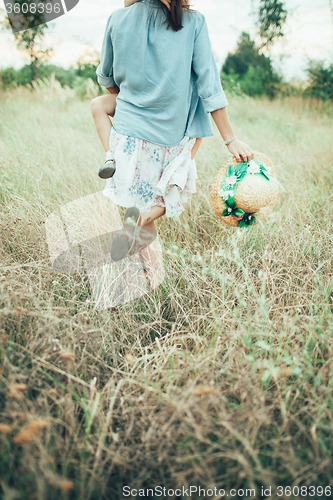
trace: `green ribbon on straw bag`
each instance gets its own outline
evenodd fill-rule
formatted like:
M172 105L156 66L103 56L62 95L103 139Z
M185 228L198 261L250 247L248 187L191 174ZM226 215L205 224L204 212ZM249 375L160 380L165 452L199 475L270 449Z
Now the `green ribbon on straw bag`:
M248 214L241 209L236 207L235 196L236 196L238 184L243 180L246 175L262 175L268 183L272 185L268 174L268 170L257 157L252 160L247 162L240 163L235 167L230 164L227 174L222 182L220 190L218 193L221 197L226 207L226 209L222 212L221 216L225 217L228 216L232 216L239 221L239 227L248 227L256 223L255 213Z

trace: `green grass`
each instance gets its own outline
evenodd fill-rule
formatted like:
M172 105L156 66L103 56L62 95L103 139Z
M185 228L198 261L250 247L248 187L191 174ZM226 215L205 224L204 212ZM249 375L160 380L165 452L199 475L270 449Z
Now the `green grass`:
M123 485L142 489L161 485L169 489L199 485L203 488L255 488L260 499L261 486L272 487L272 498L289 498L276 495L276 486L329 486L332 478L333 421L332 374L333 339L332 204L333 144L332 107L295 99L276 101L230 98L229 113L238 137L273 158L280 183L286 188L271 219L247 232L224 228L211 209L209 189L219 168L230 156L217 135L204 141L197 158L198 175L197 192L179 219L163 219L158 224L163 245L166 279L157 290L123 307L96 312L90 301L91 293L87 279L54 273L49 260L43 221L60 205L103 189L95 172L104 156L90 116L89 101L83 101L54 83L31 92L21 88L1 95L0 108L1 241L0 288L0 422L13 426L10 434L0 433L0 487L4 499L121 499ZM28 444L15 444L14 437L28 422L45 418L50 425ZM9 397L11 385L17 383L28 384L21 400ZM59 345L74 353L74 365L59 356ZM73 489L66 493L65 479L73 482Z

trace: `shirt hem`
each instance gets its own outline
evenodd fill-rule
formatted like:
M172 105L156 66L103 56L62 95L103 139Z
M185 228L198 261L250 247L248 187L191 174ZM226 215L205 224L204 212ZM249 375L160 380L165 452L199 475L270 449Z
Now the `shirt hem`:
M185 137L193 138L198 139L202 138L201 139L214 136L214 133L210 133L200 134L193 134L185 133Z
M166 144L162 144L161 142L157 142L148 138L144 137L143 136L136 133L129 132L125 132L118 130L116 126L113 126L115 132L120 134L138 139L149 142L153 144L155 144L159 146L168 148L169 147L174 147L178 145L185 137L194 138L198 138L194 136L186 134L186 133L181 137L179 141Z

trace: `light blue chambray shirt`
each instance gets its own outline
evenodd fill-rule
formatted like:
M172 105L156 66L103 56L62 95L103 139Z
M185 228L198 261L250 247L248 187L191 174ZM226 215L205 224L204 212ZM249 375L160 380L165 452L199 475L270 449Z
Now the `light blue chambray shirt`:
M184 11L182 29L176 33L172 28L167 29L163 12L157 8L158 0L143 0L130 7L114 11L108 20L101 53L101 60L97 72L98 83L107 88L117 85L120 90L113 125L116 131L122 134L146 140L162 146L171 147L176 145L186 136L194 138L212 136L213 132L209 113L228 105L211 48L205 16L196 11Z

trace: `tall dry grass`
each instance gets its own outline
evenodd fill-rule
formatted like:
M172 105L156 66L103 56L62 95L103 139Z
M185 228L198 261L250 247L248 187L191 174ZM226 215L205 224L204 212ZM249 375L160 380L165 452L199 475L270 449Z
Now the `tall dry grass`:
M50 265L43 223L59 205L103 189L95 171L104 157L89 112L89 102L76 99L69 91L45 85L32 92L20 89L1 96L0 131L1 198L0 335L0 483L3 499L121 499L124 484L138 489L162 485L168 489L192 485L208 488L256 488L256 498L261 498L261 486L272 487L272 498L291 498L286 494L278 497L275 486L329 486L332 478L333 421L332 376L333 365L332 178L333 171L332 108L323 109L301 100L270 101L233 98L229 111L238 136L255 148L268 154L275 162L280 182L285 188L276 211L264 225L247 232L224 229L210 207L209 186L228 153L217 136L206 140L197 157L199 177L196 194L178 220L164 219L158 224L165 257L166 280L157 290L121 308L95 312L87 279L55 273Z

